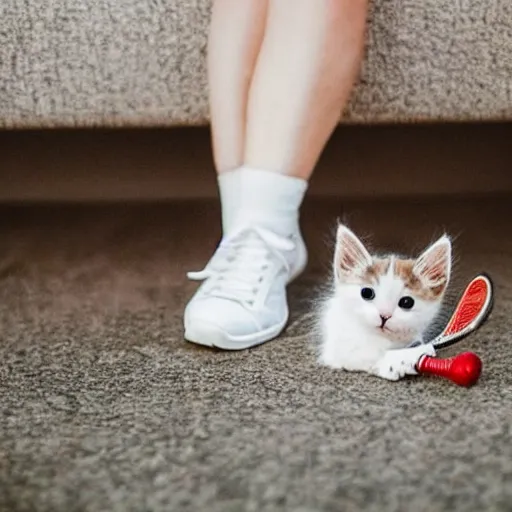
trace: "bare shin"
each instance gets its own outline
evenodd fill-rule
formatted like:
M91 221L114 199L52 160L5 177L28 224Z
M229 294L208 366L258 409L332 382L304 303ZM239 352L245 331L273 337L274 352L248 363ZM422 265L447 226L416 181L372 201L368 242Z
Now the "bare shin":
M267 0L214 0L208 46L208 73L212 137L215 164L218 172L223 172L239 167L243 161L248 91L264 33L268 4Z
M367 0L269 0L267 24L264 38L254 73L249 94L245 140L244 163L250 166L308 179L327 141L338 122L360 68L363 53L367 5Z

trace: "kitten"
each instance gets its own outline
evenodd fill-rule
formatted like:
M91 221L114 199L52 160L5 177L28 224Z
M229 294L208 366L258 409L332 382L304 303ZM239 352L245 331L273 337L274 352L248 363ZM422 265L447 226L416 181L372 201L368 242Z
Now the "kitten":
M337 233L334 260L334 290L324 305L321 317L322 338L319 361L322 365L353 371L364 371L391 380L396 380L408 372L391 367L387 355L396 355L390 349L404 348L412 342L422 342L422 334L438 314L450 278L451 264L451 241L446 235L430 246L416 259L403 259L395 255L383 257L372 256L355 234L343 225L339 225ZM419 355L430 352L421 345L416 350Z

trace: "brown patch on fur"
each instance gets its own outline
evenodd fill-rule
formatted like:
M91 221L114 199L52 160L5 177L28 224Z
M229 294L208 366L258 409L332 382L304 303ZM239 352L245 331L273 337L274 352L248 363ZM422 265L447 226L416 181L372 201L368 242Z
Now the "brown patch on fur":
M416 261L412 259L405 260L401 259L396 259L394 267L394 273L404 281L406 287L410 289L418 298L428 301L435 301L439 299L445 288L445 284L439 285L431 288L425 286L418 277L414 274L413 269Z
M372 265L366 268L362 276L362 280L365 282L376 284L381 276L385 275L389 271L390 259L388 258L383 258L381 259L374 259Z

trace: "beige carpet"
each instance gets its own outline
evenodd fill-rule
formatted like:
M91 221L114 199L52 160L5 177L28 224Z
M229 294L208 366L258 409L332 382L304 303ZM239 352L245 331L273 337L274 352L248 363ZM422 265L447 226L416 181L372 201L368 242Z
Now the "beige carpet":
M80 0L34 1L3 0L0 4L0 127L170 125L203 124L208 120L207 88L205 58L211 0L108 0L85 2ZM373 0L368 28L368 47L361 78L347 111L347 120L358 122L437 120L485 120L508 119L512 118L512 3L499 0Z
M309 271L289 290L293 316L283 337L252 351L224 353L200 349L182 341L181 310L195 287L184 278L185 270L201 268L218 235L218 211L213 204L187 202L155 206L2 207L0 211L0 510L13 512L190 511L438 511L510 511L512 500L512 347L512 242L510 238L511 197L497 197L481 200L339 203L325 200L306 204L304 222L312 256ZM489 323L459 348L477 350L485 364L480 385L467 391L444 381L419 377L397 383L317 368L312 354L311 307L326 277L330 256L330 235L337 215L345 216L357 231L372 234L376 248L415 251L446 227L456 238L457 274L459 283L481 270L489 271L496 283L496 305Z

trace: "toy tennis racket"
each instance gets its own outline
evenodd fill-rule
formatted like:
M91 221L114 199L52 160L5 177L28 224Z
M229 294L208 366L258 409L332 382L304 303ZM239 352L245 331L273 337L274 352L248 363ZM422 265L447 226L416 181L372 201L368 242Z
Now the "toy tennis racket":
M441 333L430 342L436 349L443 349L456 343L480 327L488 317L492 309L493 303L493 285L489 276L482 274L475 277L468 285L462 295L448 323ZM428 374L449 379L459 385L468 387L476 383L481 373L482 363L480 359L475 353L465 352L454 357L445 359L425 355L421 357L416 365L417 371L422 374Z

